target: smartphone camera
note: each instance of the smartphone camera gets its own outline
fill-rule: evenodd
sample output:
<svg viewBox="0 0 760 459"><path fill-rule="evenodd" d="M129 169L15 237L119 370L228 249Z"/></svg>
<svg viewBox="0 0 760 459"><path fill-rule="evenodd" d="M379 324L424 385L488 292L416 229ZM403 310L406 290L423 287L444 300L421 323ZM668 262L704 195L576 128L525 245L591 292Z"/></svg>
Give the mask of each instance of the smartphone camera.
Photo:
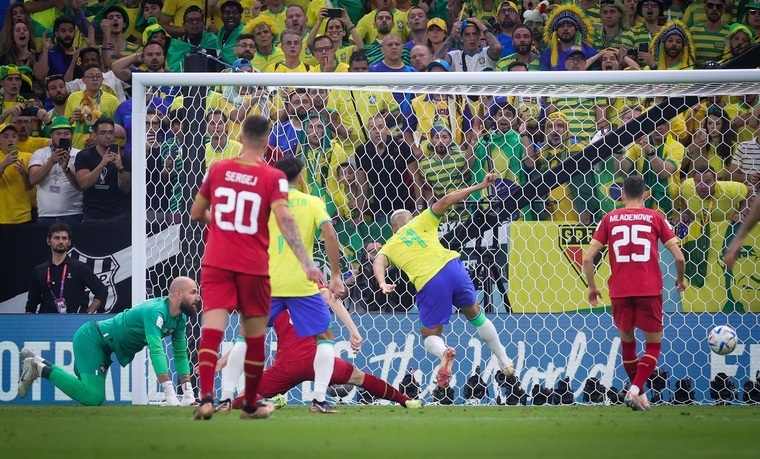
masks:
<svg viewBox="0 0 760 459"><path fill-rule="evenodd" d="M639 43L638 46L638 52L643 53L648 53L649 51L649 44L647 43Z"/></svg>
<svg viewBox="0 0 760 459"><path fill-rule="evenodd" d="M57 148L59 149L68 150L71 148L71 139L65 138L60 138L58 142Z"/></svg>
<svg viewBox="0 0 760 459"><path fill-rule="evenodd" d="M119 149L118 145L114 144L111 144L109 147L109 152L116 153L118 154L119 153Z"/></svg>
<svg viewBox="0 0 760 459"><path fill-rule="evenodd" d="M327 8L327 17L330 18L341 18L343 15L343 10L338 8Z"/></svg>
<svg viewBox="0 0 760 459"><path fill-rule="evenodd" d="M23 108L21 112L21 116L30 117L36 117L39 111L39 107L25 107L27 108Z"/></svg>

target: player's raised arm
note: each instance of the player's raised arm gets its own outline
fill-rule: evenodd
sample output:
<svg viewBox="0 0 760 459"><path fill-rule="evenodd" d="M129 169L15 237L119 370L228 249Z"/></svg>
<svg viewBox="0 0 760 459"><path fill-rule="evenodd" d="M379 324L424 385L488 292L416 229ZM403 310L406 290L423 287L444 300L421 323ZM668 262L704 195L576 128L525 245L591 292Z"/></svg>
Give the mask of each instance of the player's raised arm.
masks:
<svg viewBox="0 0 760 459"><path fill-rule="evenodd" d="M595 272L594 259L602 247L601 243L592 239L588 249L584 255L583 262L583 272L586 278L588 286L588 301L593 306L598 306L598 299L601 298L601 292L595 281Z"/></svg>
<svg viewBox="0 0 760 459"><path fill-rule="evenodd" d="M300 262L304 271L309 279L316 282L326 283L322 273L308 255L302 242L301 237L296 221L286 205L279 205L272 209L281 232L284 238Z"/></svg>
<svg viewBox="0 0 760 459"><path fill-rule="evenodd" d="M476 185L456 190L443 196L442 198L432 205L431 209L433 213L439 216L443 215L456 204L470 196L474 192L485 189L493 184L497 178L497 174L493 173L488 173L484 178L482 182Z"/></svg>
<svg viewBox="0 0 760 459"><path fill-rule="evenodd" d="M385 254L379 253L376 257L373 264L373 271L381 291L384 293L389 294L394 291L396 284L387 284L385 276L387 268L391 265L390 264L388 259Z"/></svg>

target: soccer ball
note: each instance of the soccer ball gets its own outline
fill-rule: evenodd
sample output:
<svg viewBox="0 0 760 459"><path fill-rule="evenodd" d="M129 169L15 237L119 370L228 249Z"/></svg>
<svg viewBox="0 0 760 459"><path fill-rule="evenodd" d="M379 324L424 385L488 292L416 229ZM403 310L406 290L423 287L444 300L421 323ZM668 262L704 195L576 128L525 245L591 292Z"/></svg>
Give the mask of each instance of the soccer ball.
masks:
<svg viewBox="0 0 760 459"><path fill-rule="evenodd" d="M727 325L721 325L713 328L708 335L708 342L711 349L714 353L721 355L727 355L733 352L737 343L737 335L735 330L731 327Z"/></svg>

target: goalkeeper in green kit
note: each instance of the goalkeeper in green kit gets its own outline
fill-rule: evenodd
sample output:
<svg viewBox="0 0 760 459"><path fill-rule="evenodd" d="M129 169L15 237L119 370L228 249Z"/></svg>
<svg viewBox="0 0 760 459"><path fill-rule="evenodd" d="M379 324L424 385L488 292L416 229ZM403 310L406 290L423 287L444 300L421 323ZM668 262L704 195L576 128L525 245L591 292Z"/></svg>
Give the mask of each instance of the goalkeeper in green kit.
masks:
<svg viewBox="0 0 760 459"><path fill-rule="evenodd" d="M35 379L41 376L47 379L72 399L85 406L97 406L104 404L106 373L112 362L111 357L112 352L121 366L127 366L138 352L148 345L152 365L165 394L167 406L191 405L195 400L190 380L190 375L185 328L189 316L196 315L196 305L200 299L198 287L195 281L187 277L177 277L170 285L169 296L148 300L107 320L89 322L81 326L74 335L73 342L75 376L34 354L32 350L24 348L20 353L23 363L21 375L18 385L18 395L24 398ZM164 350L163 338L171 336L175 367L183 390L181 403L178 398L169 375L167 357Z"/></svg>

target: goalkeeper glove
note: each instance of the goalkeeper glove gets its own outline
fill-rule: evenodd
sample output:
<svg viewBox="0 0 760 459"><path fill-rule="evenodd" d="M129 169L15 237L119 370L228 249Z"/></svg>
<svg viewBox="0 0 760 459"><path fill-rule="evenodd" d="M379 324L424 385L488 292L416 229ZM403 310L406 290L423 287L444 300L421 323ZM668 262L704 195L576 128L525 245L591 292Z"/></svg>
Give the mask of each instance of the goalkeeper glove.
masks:
<svg viewBox="0 0 760 459"><path fill-rule="evenodd" d="M174 386L172 381L166 381L161 383L166 400L166 406L179 406L180 404L175 391Z"/></svg>
<svg viewBox="0 0 760 459"><path fill-rule="evenodd" d="M193 405L196 401L195 395L190 382L186 382L181 384L182 390L182 396L180 402L180 406L189 406Z"/></svg>

